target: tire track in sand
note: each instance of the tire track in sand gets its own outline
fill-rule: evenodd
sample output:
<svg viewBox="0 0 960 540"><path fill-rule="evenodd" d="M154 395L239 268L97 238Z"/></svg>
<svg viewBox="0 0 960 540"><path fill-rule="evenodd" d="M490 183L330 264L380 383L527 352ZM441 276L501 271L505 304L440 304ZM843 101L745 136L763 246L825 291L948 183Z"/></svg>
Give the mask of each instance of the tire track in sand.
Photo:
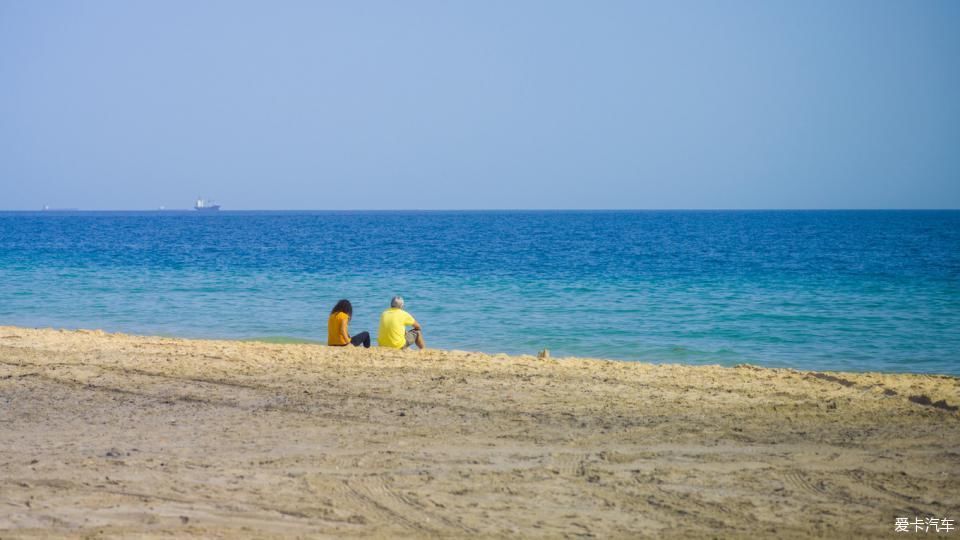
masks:
<svg viewBox="0 0 960 540"><path fill-rule="evenodd" d="M561 453L552 455L551 463L551 467L565 477L581 477L586 475L586 464L590 457L590 453Z"/></svg>
<svg viewBox="0 0 960 540"><path fill-rule="evenodd" d="M372 522L397 525L422 535L441 535L456 532L462 534L476 531L452 520L427 512L408 498L394 491L381 476L376 476L337 478L326 480L315 477L307 480L307 484L316 494L326 494L332 496L335 505L341 506L347 511L363 518L366 523Z"/></svg>
<svg viewBox="0 0 960 540"><path fill-rule="evenodd" d="M348 481L352 489L368 499L398 515L413 516L415 520L426 528L433 528L440 524L449 533L450 528L462 533L475 533L476 531L458 522L431 512L425 509L419 502L391 487L380 475L356 478Z"/></svg>
<svg viewBox="0 0 960 540"><path fill-rule="evenodd" d="M806 473L800 470L792 470L783 474L783 478L785 483L802 492L817 496L825 495L827 492L825 484L821 481L815 483L808 478Z"/></svg>

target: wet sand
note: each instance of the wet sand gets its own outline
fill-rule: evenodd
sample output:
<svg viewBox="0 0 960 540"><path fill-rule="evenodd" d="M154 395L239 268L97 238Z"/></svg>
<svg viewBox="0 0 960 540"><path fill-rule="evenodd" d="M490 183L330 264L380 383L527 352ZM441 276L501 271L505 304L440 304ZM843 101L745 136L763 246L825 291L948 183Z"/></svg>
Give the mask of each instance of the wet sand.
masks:
<svg viewBox="0 0 960 540"><path fill-rule="evenodd" d="M945 376L824 373L751 367L657 365L585 359L550 359L444 351L413 352L223 341L184 340L78 331L34 330L0 326L0 537L291 537L677 537L894 537L895 517L960 518L960 379Z"/></svg>

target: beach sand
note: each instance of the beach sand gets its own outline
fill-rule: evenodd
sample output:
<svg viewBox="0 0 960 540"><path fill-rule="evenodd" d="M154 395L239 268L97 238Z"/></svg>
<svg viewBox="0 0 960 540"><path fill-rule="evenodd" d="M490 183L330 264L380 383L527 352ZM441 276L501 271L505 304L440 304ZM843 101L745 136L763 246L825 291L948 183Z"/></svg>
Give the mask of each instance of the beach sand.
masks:
<svg viewBox="0 0 960 540"><path fill-rule="evenodd" d="M960 518L960 379L945 376L832 373L738 367L662 365L583 359L553 359L432 350L425 353L250 342L187 340L78 331L40 330L0 327L0 537L151 537L288 537L468 537L893 537L896 517Z"/></svg>

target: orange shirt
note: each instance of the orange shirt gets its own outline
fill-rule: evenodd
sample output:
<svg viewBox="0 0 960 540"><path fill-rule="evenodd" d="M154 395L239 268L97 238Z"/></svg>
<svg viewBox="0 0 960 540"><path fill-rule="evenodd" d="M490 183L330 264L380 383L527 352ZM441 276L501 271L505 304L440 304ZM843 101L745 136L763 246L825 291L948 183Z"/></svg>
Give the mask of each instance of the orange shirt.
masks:
<svg viewBox="0 0 960 540"><path fill-rule="evenodd" d="M335 346L341 346L350 344L349 339L344 339L344 335L348 335L347 331L349 318L344 312L338 312L331 315L328 320L328 345Z"/></svg>

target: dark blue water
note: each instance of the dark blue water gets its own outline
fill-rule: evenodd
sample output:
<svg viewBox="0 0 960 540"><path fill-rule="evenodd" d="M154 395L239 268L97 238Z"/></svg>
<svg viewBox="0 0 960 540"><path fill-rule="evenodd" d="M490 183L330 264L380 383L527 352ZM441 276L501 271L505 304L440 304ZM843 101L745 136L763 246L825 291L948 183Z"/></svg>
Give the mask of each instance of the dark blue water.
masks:
<svg viewBox="0 0 960 540"><path fill-rule="evenodd" d="M376 330L379 313L395 293L405 295L408 309L424 326L429 347L529 354L548 347L555 356L574 355L663 362L735 364L741 362L812 369L902 371L960 374L960 211L819 211L691 212L637 212L224 212L209 215L176 212L110 213L0 213L0 324L85 328L194 337L256 338L281 336L325 341L327 313L339 297L354 302L353 331Z"/></svg>

